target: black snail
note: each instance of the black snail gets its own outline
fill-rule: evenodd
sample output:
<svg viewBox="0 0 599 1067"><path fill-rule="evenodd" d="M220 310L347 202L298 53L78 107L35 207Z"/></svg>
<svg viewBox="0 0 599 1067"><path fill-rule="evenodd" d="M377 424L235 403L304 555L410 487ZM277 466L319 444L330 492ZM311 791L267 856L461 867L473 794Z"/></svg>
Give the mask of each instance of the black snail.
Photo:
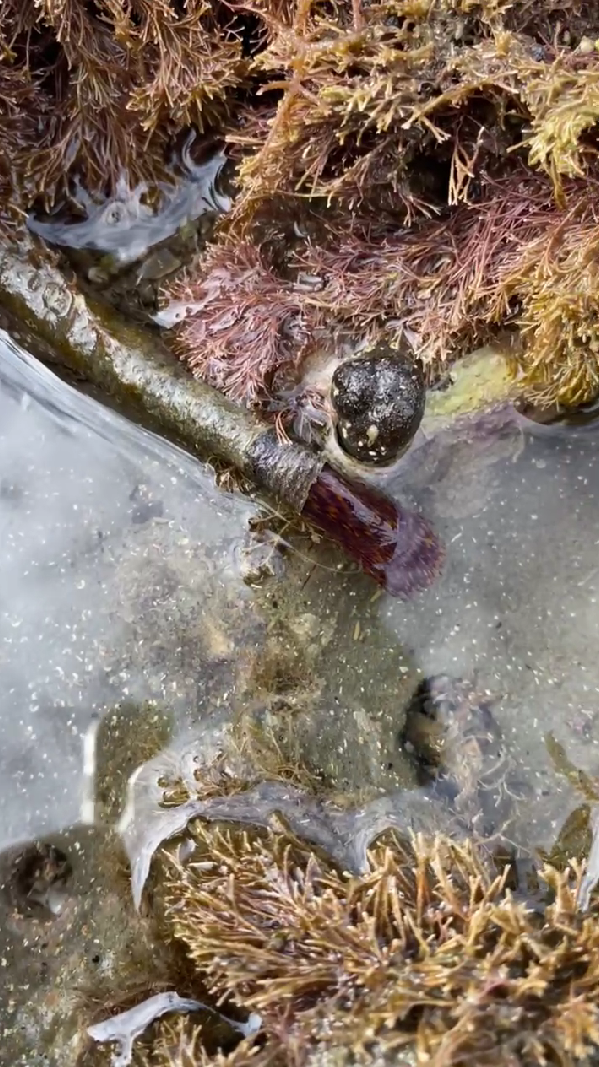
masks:
<svg viewBox="0 0 599 1067"><path fill-rule="evenodd" d="M421 422L425 407L425 386L423 370L419 363L389 349L369 353L341 362L333 372L331 384L331 405L334 413L335 431L340 448L355 460L367 465L388 465L394 462L411 442Z"/></svg>

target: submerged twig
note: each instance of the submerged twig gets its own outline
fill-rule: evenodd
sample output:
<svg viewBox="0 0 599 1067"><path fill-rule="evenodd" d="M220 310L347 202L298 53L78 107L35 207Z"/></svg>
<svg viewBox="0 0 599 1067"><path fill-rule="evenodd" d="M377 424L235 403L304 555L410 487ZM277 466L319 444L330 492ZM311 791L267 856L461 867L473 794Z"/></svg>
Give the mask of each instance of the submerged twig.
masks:
<svg viewBox="0 0 599 1067"><path fill-rule="evenodd" d="M34 260L34 246L25 239L18 249L0 248L0 309L4 309L12 331L25 338L28 349L41 359L63 366L95 385L139 420L162 433L205 461L215 457L237 470L259 488L288 505L297 514L332 539L380 585L396 596L409 596L431 584L443 560L443 549L425 519L364 485L354 484L331 468L322 456L298 444L281 442L273 430L249 412L239 408L206 383L191 379L152 335L140 327L127 324L78 292L49 261Z"/></svg>

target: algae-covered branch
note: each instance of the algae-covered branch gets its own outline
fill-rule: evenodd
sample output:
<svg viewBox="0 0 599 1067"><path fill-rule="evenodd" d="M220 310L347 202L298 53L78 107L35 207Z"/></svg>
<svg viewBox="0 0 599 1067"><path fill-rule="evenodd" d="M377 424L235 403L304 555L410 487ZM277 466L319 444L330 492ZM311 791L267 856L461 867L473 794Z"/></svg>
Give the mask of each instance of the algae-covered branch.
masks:
<svg viewBox="0 0 599 1067"><path fill-rule="evenodd" d="M203 382L190 380L144 328L123 322L118 315L108 315L102 305L95 305L65 281L59 270L48 263L40 265L22 241L20 251L8 246L0 256L0 304L11 327L25 338L29 349L47 360L56 361L95 385L132 415L163 432L203 459L216 459L234 469L337 542L347 554L393 595L406 596L430 584L442 561L443 550L424 519L369 487L354 484L328 466L324 458L299 443L281 442L271 428Z"/></svg>

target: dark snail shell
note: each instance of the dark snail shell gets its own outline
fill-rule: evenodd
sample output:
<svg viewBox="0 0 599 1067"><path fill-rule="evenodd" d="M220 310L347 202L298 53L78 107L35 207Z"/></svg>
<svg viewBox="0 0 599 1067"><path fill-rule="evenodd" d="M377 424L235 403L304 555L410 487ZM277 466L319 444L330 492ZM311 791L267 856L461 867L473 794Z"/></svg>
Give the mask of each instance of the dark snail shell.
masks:
<svg viewBox="0 0 599 1067"><path fill-rule="evenodd" d="M372 465L387 465L395 461L413 439L424 413L425 403L425 383L421 365L414 360L386 348L342 362L335 370L332 377L331 401L336 417L336 432L339 445L344 452L361 463Z"/></svg>

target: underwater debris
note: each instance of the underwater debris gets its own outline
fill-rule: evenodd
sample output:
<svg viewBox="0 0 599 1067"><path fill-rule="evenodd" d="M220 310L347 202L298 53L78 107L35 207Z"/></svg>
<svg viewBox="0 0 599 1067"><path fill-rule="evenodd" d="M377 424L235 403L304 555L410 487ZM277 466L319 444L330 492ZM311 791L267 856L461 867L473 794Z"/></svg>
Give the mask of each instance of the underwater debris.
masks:
<svg viewBox="0 0 599 1067"><path fill-rule="evenodd" d="M430 796L423 790L378 798L369 802L356 812L348 812L332 803L326 803L291 783L266 781L250 786L237 782L237 790L225 796L215 796L205 800L193 798L173 807L148 809L143 794L129 810L128 822L121 825L121 835L131 863L133 900L138 907L153 856L162 842L183 833L193 819L202 819L268 827L272 817L283 818L292 831L303 837L330 856L343 869L359 872L367 866L367 851L372 841L388 830L396 828L404 832L411 828L419 829L430 822ZM443 818L439 810L436 817Z"/></svg>
<svg viewBox="0 0 599 1067"><path fill-rule="evenodd" d="M201 745L193 738L172 746L139 767L130 778L127 801L118 829L131 866L131 887L135 905L139 908L152 861L163 842L184 834L183 851L189 853L189 824L198 819L216 823L223 821L268 829L273 818L284 820L289 829L332 858L342 869L360 872L367 864L367 852L371 842L384 833L395 828L402 833L423 831L431 824L431 799L429 793L422 789L376 797L357 809L347 810L306 786L311 780L306 769L289 764L276 749L243 744L241 749L228 729L217 726L202 732ZM433 803L437 826L450 833L455 824L441 803ZM260 767L252 765L257 752Z"/></svg>
<svg viewBox="0 0 599 1067"><path fill-rule="evenodd" d="M188 998L183 998L173 991L165 991L154 996L126 1011L88 1027L88 1035L95 1041L101 1043L108 1042L118 1044L118 1051L112 1057L113 1067L127 1067L131 1064L133 1041L156 1019L168 1012L192 1012L205 1006L198 1002Z"/></svg>
<svg viewBox="0 0 599 1067"><path fill-rule="evenodd" d="M408 597L431 586L444 562L444 548L425 518L376 491L346 479L326 465L324 457L299 444L282 443L272 429L201 381L190 381L182 370L179 374L159 342L144 331L104 313L102 308L87 300L49 262L41 265L20 252L0 247L0 306L8 312L11 324L26 338L29 351L58 362L96 385L151 428L158 430L203 459L219 459L246 477L254 485L290 507L293 512L324 533L391 595ZM53 294L50 308L45 301L46 292ZM29 284L34 277L40 284Z"/></svg>

